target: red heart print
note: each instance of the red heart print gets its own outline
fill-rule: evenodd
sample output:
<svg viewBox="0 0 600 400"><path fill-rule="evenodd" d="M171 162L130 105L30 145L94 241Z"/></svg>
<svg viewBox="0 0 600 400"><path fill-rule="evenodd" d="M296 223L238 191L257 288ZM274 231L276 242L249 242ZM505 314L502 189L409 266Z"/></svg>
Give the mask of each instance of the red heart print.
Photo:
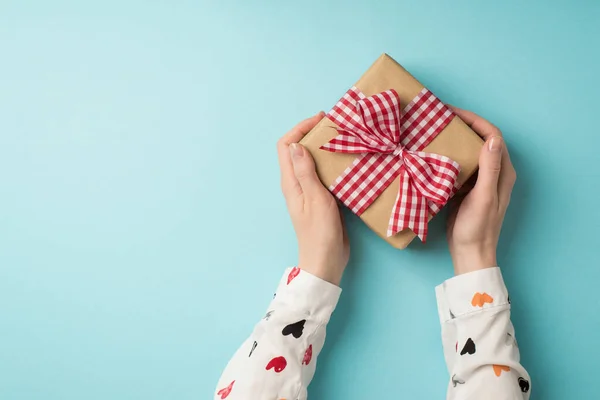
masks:
<svg viewBox="0 0 600 400"><path fill-rule="evenodd" d="M279 373L285 369L287 365L287 361L284 357L280 356L280 357L273 358L266 366L266 370L274 369L274 372Z"/></svg>
<svg viewBox="0 0 600 400"><path fill-rule="evenodd" d="M297 277L298 276L300 272L300 268L294 266L288 275L287 281L287 285L289 285L293 279Z"/></svg>
<svg viewBox="0 0 600 400"><path fill-rule="evenodd" d="M234 379L227 387L222 389L218 391L217 395L221 397L222 400L227 398L231 392L234 384L235 382L235 380Z"/></svg>
<svg viewBox="0 0 600 400"><path fill-rule="evenodd" d="M304 356L302 363L304 365L309 365L310 362L312 358L312 343L307 349Z"/></svg>

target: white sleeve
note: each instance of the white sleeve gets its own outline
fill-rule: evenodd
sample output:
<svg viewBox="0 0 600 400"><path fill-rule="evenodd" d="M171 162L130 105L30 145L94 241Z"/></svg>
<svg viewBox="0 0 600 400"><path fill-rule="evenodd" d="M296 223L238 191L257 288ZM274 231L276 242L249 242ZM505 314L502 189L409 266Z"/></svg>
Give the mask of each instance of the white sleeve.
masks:
<svg viewBox="0 0 600 400"><path fill-rule="evenodd" d="M214 399L225 400L267 400L280 399L303 400L307 398L307 387L313 377L316 367L316 360L324 344L326 326L341 294L341 289L296 267L285 271L274 298L261 321L257 324L253 332L234 355L223 372L218 384Z"/></svg>
<svg viewBox="0 0 600 400"><path fill-rule="evenodd" d="M499 268L489 268L451 278L436 288L438 308L442 329L442 338L445 358L450 376L447 399L452 400L486 399L491 400L499 400L530 399L530 377L520 362L520 355L513 326L510 319L510 300Z"/></svg>

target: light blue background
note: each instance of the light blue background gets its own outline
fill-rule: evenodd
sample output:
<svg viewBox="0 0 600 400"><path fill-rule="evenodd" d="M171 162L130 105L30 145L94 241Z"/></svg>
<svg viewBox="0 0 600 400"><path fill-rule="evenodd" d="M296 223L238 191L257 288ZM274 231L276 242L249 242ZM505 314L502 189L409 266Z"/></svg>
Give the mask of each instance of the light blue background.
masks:
<svg viewBox="0 0 600 400"><path fill-rule="evenodd" d="M600 391L598 361L600 354L599 175L600 3L596 1L563 2L397 1L378 2L120 1L3 1L0 5L0 399L209 399L223 366L266 309L283 268L296 262L295 238L279 191L275 141L296 122L322 109L327 110L382 52L389 52L445 101L479 112L503 129L519 176L503 233L499 257L510 292L522 359L533 379L534 399L593 399ZM448 378L443 361L433 288L452 272L444 238L444 218L435 219L428 245L414 244L406 251L397 251L375 236L358 219L347 214L353 253L343 284L344 293L329 330L328 345L319 359L320 369L309 391L313 399L443 399Z"/></svg>

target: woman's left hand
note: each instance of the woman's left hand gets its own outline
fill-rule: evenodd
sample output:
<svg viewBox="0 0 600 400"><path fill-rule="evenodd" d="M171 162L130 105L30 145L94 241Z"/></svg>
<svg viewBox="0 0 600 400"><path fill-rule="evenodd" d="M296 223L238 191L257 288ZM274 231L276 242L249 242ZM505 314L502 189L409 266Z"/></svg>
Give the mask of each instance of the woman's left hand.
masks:
<svg viewBox="0 0 600 400"><path fill-rule="evenodd" d="M281 174L281 183L282 189L297 237L299 249L299 267L304 270L322 279L338 285L349 258L349 243L336 200L322 184L317 175L314 162L310 153L298 142L325 116L322 112L301 122L279 140L277 145Z"/></svg>

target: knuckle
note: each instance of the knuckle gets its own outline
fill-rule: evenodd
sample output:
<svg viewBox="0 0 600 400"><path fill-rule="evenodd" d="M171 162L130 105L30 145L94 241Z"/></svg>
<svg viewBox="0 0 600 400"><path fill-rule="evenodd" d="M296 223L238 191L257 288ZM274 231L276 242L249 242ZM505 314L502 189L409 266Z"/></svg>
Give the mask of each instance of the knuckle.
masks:
<svg viewBox="0 0 600 400"><path fill-rule="evenodd" d="M308 182L314 180L314 175L310 170L306 168L304 168L297 170L296 175L296 176L299 181L303 181Z"/></svg>
<svg viewBox="0 0 600 400"><path fill-rule="evenodd" d="M485 208L489 208L493 207L496 203L496 198L493 194L489 193L485 193L484 195L480 196L479 202L481 206Z"/></svg>
<svg viewBox="0 0 600 400"><path fill-rule="evenodd" d="M514 184L515 183L517 179L517 175L515 169L511 167L507 172L507 179L510 183Z"/></svg>
<svg viewBox="0 0 600 400"><path fill-rule="evenodd" d="M335 205L335 201L328 191L324 188L322 189L324 190L319 190L316 197L320 200L319 201L327 205L329 205L333 202Z"/></svg>
<svg viewBox="0 0 600 400"><path fill-rule="evenodd" d="M509 192L503 195L500 203L500 207L502 212L505 213L510 203L511 199L511 191L509 191Z"/></svg>
<svg viewBox="0 0 600 400"><path fill-rule="evenodd" d="M311 173L310 169L305 166L307 165L300 165L296 164L295 167L295 174L298 179L305 179L309 177L310 177Z"/></svg>
<svg viewBox="0 0 600 400"><path fill-rule="evenodd" d="M280 138L276 143L276 147L277 149L281 149L285 147L286 146L285 143L284 138Z"/></svg>
<svg viewBox="0 0 600 400"><path fill-rule="evenodd" d="M317 206L324 208L322 209L327 209L331 207L333 203L333 205L335 205L335 201L331 195L325 190L319 190L312 194L311 198L311 202Z"/></svg>
<svg viewBox="0 0 600 400"><path fill-rule="evenodd" d="M501 165L500 163L496 163L489 166L488 170L494 174L497 174L501 172Z"/></svg>

